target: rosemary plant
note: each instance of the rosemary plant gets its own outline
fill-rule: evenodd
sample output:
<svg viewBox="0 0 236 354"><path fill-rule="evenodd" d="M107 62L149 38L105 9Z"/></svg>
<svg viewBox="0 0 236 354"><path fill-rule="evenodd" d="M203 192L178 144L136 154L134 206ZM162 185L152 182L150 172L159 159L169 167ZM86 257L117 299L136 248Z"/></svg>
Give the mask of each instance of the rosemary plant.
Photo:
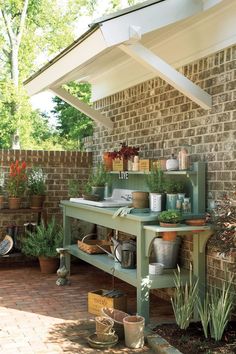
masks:
<svg viewBox="0 0 236 354"><path fill-rule="evenodd" d="M177 272L175 272L175 278L174 282L176 287L174 296L171 300L172 306L174 313L176 322L181 329L187 329L189 325L193 315L194 308L194 304L196 303L198 295L197 292L198 280L195 282L193 282L192 275L192 265L190 265L189 280L189 284L186 282L185 286L181 282L181 275L179 266L177 266Z"/></svg>

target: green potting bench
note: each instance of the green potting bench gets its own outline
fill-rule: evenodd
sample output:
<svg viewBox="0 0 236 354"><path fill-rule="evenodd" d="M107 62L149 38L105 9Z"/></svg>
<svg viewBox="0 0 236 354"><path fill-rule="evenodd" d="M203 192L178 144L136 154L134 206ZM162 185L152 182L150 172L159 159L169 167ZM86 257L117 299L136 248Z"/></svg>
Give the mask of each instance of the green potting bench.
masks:
<svg viewBox="0 0 236 354"><path fill-rule="evenodd" d="M68 201L62 201L61 206L63 210L64 234L65 263L68 270L70 270L70 254L91 264L96 267L136 287L137 291L137 312L144 317L148 323L149 319L149 289L164 288L174 287L174 269L166 269L162 275L154 276L149 276L149 256L153 240L164 231L169 231L169 228L160 228L157 224L157 213L151 213L129 214L124 217L112 217L117 208L103 208L86 205ZM112 258L105 254L90 255L80 250L76 244L71 244L71 227L70 218L75 218L133 235L136 237L137 245L137 269L124 269L116 262ZM199 276L199 291L202 296L204 294L205 280L205 248L206 242L210 235L211 231L209 226L189 226L183 225L177 229L179 234L186 235L193 232L193 255L192 259L194 275ZM205 212L205 163L199 162L194 164L194 171L177 171L167 172L168 174L177 176L188 180L189 187L193 189L189 192L193 200L193 214L199 214ZM132 176L127 187L122 184L123 188L129 189L131 187L136 188L140 175L139 173ZM187 281L189 277L189 271L182 269L181 274L183 280ZM136 179L136 186L134 180L132 183L132 178Z"/></svg>

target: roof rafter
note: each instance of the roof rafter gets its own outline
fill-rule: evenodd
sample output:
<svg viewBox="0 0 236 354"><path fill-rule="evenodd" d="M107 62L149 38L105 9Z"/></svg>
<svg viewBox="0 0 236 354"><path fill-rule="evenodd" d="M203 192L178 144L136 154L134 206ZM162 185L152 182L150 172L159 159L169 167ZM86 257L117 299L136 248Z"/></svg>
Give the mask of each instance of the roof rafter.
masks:
<svg viewBox="0 0 236 354"><path fill-rule="evenodd" d="M85 114L98 123L99 123L105 126L106 128L111 129L113 128L113 123L110 118L108 118L101 114L99 111L95 110L87 104L88 103L83 102L76 97L70 94L69 92L62 88L58 87L54 87L50 90L57 96L72 106Z"/></svg>
<svg viewBox="0 0 236 354"><path fill-rule="evenodd" d="M138 62L154 72L163 79L175 88L205 109L210 109L212 106L212 99L210 95L179 72L143 45L139 43L132 44L123 44L119 45L119 48Z"/></svg>

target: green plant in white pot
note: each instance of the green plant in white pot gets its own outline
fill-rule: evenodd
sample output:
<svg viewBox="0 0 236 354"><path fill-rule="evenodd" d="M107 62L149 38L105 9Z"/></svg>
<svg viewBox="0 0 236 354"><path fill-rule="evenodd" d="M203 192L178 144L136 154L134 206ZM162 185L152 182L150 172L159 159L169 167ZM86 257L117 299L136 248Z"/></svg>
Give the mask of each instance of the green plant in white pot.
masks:
<svg viewBox="0 0 236 354"><path fill-rule="evenodd" d="M150 203L150 207L151 211L158 212L159 212L165 208L165 197L164 193L165 189L165 185L164 174L160 167L161 166L153 166L149 174L146 175L146 181L149 189L150 195L149 193Z"/></svg>
<svg viewBox="0 0 236 354"><path fill-rule="evenodd" d="M105 188L106 184L108 181L108 174L105 168L104 164L100 163L101 164L97 164L97 165L91 174L89 178L89 185L91 186L92 194L94 195L98 195L100 200L103 200L104 198L105 192Z"/></svg>
<svg viewBox="0 0 236 354"><path fill-rule="evenodd" d="M58 223L54 217L46 224L43 220L41 224L36 226L35 231L27 231L25 237L22 239L21 248L22 253L29 256L38 257L40 265L41 272L46 273L55 273L59 265L59 258L56 249L62 247L63 239L63 230L62 226ZM51 264L49 271L44 268L46 262Z"/></svg>

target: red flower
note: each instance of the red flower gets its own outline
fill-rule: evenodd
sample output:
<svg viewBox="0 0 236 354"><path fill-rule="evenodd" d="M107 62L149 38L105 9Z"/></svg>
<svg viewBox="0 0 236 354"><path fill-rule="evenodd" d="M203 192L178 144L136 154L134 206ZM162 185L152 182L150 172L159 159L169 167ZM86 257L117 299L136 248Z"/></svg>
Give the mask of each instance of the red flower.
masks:
<svg viewBox="0 0 236 354"><path fill-rule="evenodd" d="M26 188L27 175L26 174L26 163L24 160L21 164L17 159L15 163L11 163L10 167L10 171L7 186L7 188L9 196L14 197L19 197L23 195Z"/></svg>

